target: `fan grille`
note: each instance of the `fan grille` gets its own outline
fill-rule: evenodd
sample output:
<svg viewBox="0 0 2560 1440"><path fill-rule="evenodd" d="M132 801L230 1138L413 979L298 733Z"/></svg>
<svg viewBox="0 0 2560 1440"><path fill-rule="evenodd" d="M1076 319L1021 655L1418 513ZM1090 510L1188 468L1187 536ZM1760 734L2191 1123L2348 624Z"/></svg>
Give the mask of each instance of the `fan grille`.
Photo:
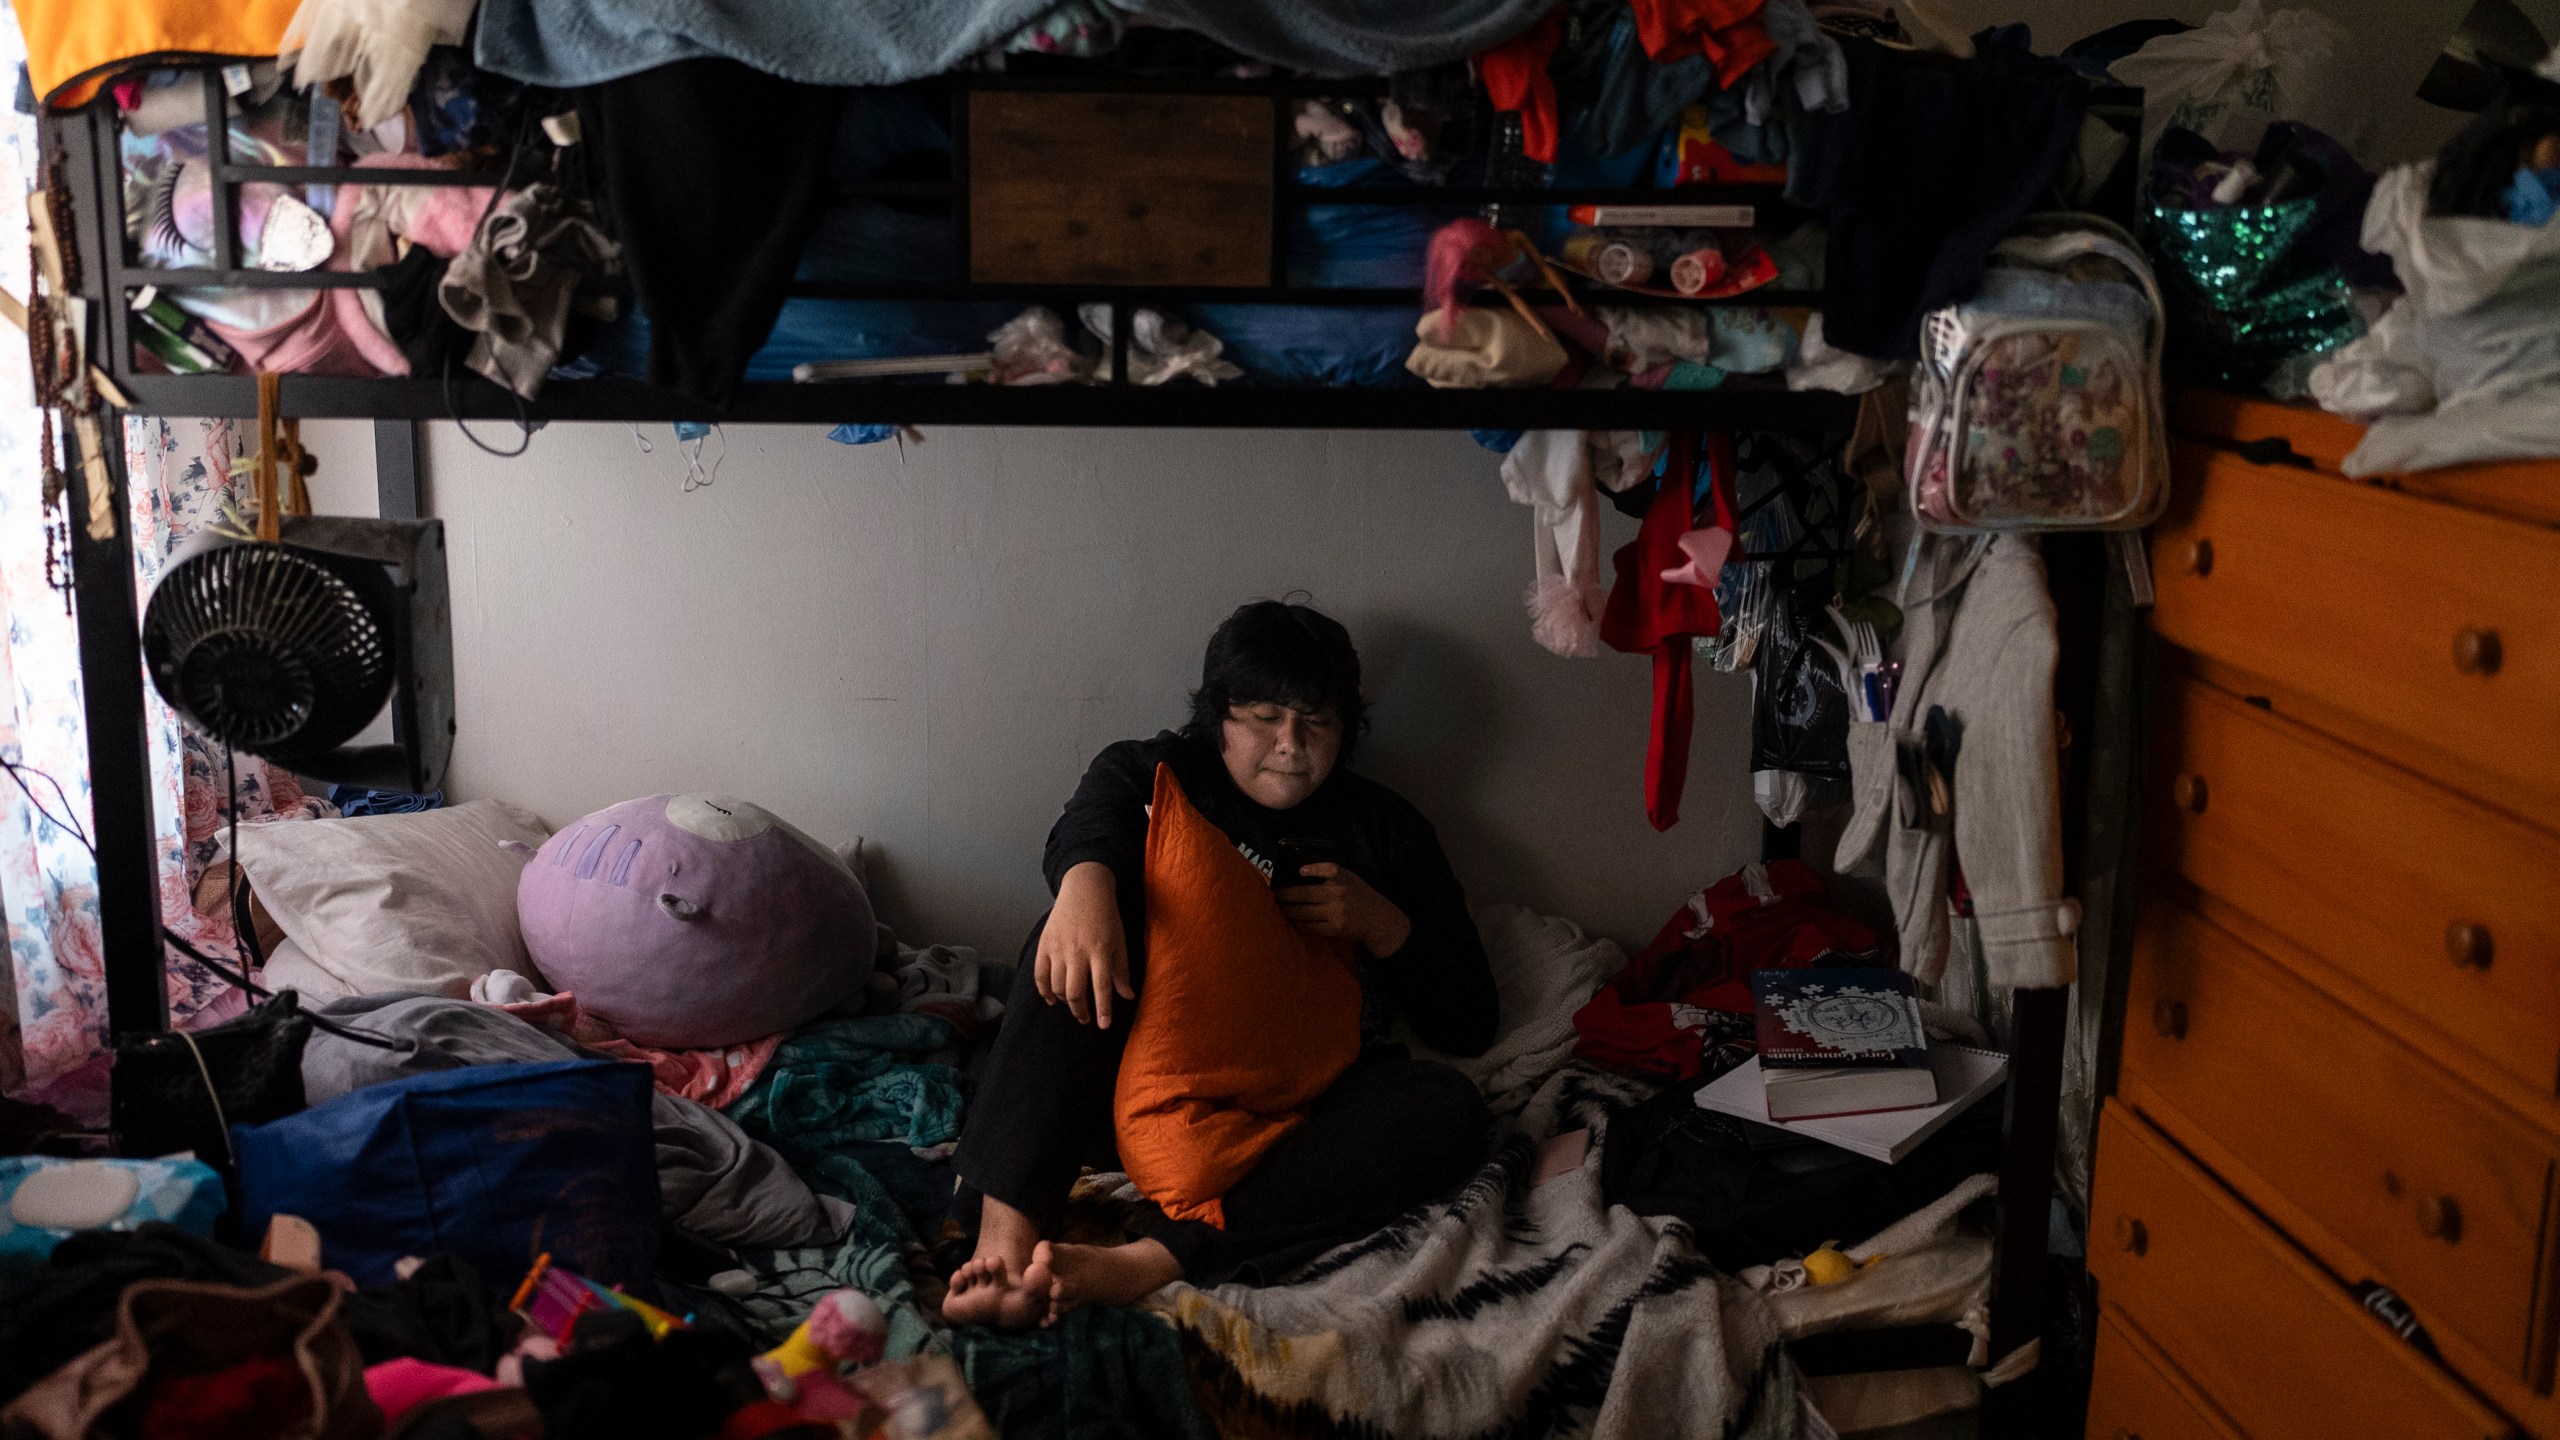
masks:
<svg viewBox="0 0 2560 1440"><path fill-rule="evenodd" d="M385 625L353 583L320 558L282 545L243 542L204 551L175 563L153 592L146 612L143 637L146 662L163 697L214 737L254 753L320 751L342 744L363 729L387 700L393 678L393 656Z"/></svg>

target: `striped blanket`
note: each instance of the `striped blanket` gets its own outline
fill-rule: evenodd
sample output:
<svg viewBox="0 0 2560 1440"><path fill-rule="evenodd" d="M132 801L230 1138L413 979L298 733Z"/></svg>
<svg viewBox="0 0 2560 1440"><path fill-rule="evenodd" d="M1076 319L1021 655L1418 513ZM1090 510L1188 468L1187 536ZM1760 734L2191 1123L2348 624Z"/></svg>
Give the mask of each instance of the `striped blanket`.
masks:
<svg viewBox="0 0 2560 1440"><path fill-rule="evenodd" d="M1774 1319L1759 1296L1709 1266L1678 1221L1646 1219L1601 1203L1597 1143L1579 1169L1533 1185L1541 1140L1582 1126L1598 1131L1604 1110L1642 1094L1636 1083L1575 1063L1548 1077L1483 1169L1458 1195L1316 1260L1282 1287L1167 1288L1150 1303L1178 1328L1196 1399L1225 1440L1271 1437L1399 1437L1403 1440L1568 1436L1617 1440L1788 1437L1796 1435L1799 1400Z"/></svg>

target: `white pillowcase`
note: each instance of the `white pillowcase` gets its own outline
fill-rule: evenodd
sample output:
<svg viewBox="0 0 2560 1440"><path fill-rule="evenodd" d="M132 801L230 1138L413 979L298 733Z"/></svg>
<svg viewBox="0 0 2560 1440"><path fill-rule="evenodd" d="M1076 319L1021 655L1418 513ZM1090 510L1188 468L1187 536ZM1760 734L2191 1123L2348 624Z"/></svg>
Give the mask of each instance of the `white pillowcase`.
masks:
<svg viewBox="0 0 2560 1440"><path fill-rule="evenodd" d="M415 814L243 825L238 834L239 860L249 883L296 950L273 982L292 983L288 976L314 970L333 981L335 993L425 992L465 998L473 978L501 968L534 973L519 931L516 902L520 872L551 830L538 816L503 801L483 800Z"/></svg>

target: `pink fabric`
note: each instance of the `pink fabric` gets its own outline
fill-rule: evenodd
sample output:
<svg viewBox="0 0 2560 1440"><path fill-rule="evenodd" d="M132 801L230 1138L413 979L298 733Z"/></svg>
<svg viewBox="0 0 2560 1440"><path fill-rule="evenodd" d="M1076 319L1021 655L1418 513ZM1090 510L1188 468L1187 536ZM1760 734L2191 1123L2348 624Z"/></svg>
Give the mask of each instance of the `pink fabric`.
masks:
<svg viewBox="0 0 2560 1440"><path fill-rule="evenodd" d="M415 244L423 245L438 257L450 259L467 247L496 194L492 188L449 186L407 187L415 192L391 227ZM425 157L409 151L363 156L356 163L359 168L402 169L450 168L447 159ZM357 209L350 187L342 187L342 196L348 203L338 205L331 226L343 243L349 218Z"/></svg>
<svg viewBox="0 0 2560 1440"><path fill-rule="evenodd" d="M309 305L293 318L257 330L242 329L207 320L215 334L238 350L251 372L276 372L362 378L408 376L409 366L405 355L374 318L362 289L341 288L315 292ZM343 273L352 270L350 231L358 208L354 188L343 187L329 222L335 247L325 269ZM379 168L418 168L435 164L413 155L368 156L358 164ZM263 233L264 211L243 200L243 243L251 243L253 223ZM468 200L444 199L434 228L441 239L451 227L450 210ZM487 200L487 189L464 192Z"/></svg>
<svg viewBox="0 0 2560 1440"><path fill-rule="evenodd" d="M366 1391L388 1422L397 1423L411 1408L451 1396L499 1388L496 1380L467 1369L430 1363L406 1357L385 1361L365 1369Z"/></svg>
<svg viewBox="0 0 2560 1440"><path fill-rule="evenodd" d="M334 288L315 297L310 306L292 320L255 331L235 329L210 320L206 322L216 335L239 351L248 370L360 378L402 377L410 373L406 357L369 318L359 291Z"/></svg>
<svg viewBox="0 0 2560 1440"><path fill-rule="evenodd" d="M621 1038L608 1023L583 1011L572 992L560 992L529 1001L495 1003L492 1007L563 1035L588 1048L618 1059L648 1064L656 1087L661 1091L718 1109L734 1103L756 1082L785 1037L780 1032L734 1046L706 1049L664 1049L640 1045Z"/></svg>
<svg viewBox="0 0 2560 1440"><path fill-rule="evenodd" d="M650 1065L657 1089L718 1109L734 1103L755 1083L785 1037L779 1034L719 1050L660 1050L617 1039L588 1043L590 1048L619 1059L638 1061Z"/></svg>
<svg viewBox="0 0 2560 1440"><path fill-rule="evenodd" d="M1735 536L1731 529L1709 527L1689 530L1679 538L1678 549L1685 558L1682 563L1662 570L1661 578L1668 583L1697 586L1712 592L1719 582L1721 571L1733 548Z"/></svg>

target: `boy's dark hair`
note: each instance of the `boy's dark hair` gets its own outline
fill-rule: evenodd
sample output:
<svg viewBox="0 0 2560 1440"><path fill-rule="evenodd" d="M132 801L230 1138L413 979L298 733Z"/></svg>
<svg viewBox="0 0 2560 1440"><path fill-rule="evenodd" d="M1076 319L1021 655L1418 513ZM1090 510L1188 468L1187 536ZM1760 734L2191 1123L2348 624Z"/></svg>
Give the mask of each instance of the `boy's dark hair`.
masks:
<svg viewBox="0 0 2560 1440"><path fill-rule="evenodd" d="M1204 655L1201 686L1191 695L1191 715L1183 734L1216 747L1231 706L1276 702L1309 711L1332 709L1343 727L1342 762L1347 762L1367 724L1358 656L1346 627L1308 604L1259 599L1240 606L1213 632Z"/></svg>

